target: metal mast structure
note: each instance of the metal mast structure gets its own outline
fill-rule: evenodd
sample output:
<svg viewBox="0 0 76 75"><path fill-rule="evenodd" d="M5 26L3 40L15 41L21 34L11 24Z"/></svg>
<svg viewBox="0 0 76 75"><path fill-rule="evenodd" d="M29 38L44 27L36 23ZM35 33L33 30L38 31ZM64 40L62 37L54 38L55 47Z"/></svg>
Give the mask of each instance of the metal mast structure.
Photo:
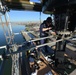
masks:
<svg viewBox="0 0 76 75"><path fill-rule="evenodd" d="M6 40L7 44L9 48L8 47L6 53L11 52L11 50L9 50L11 44L12 46L13 44L12 48L13 53L15 51L17 51L17 47L15 43L14 45L14 37L11 24L10 22L10 18L8 13L8 9L6 5L3 5L1 0L0 1L0 18L3 29ZM16 54L12 55L11 54L12 62L12 74L10 75L19 75L19 53Z"/></svg>
<svg viewBox="0 0 76 75"><path fill-rule="evenodd" d="M1 22L4 32L5 37L6 39L7 45L7 49L5 54L9 56L11 56L12 60L12 70L11 75L21 75L20 73L20 65L19 67L20 63L19 61L20 55L19 53L22 52L20 53L24 52L23 53L28 50L28 48L26 49L27 48L20 50L18 50L19 46L22 48L22 46L25 46L25 43L24 43L20 45L16 45L14 41L14 34L13 33L11 24L8 12L8 8L6 7L9 7L16 10L18 9L19 11L20 9L27 10L25 9L30 10L40 11L40 17L41 15L41 11L42 7L41 4L37 3L31 3L26 1L28 1L30 0L25 0L25 1L21 0L17 3L18 2L14 2L17 0L4 0L7 1L7 6L4 4L3 4L2 0L0 0L0 18ZM70 32L68 33L64 32L66 33L59 32L61 33L59 33L57 34L64 36L62 37L59 39L53 42L40 45L35 46L37 47L33 47L31 48L30 46L29 50L30 48L30 51L36 48L39 48L43 46L50 45L52 46L53 45L56 43L61 42L61 40L63 45L64 43L63 44L64 40L67 40L72 37L70 34ZM66 31L66 29L68 25L68 14L66 17L65 26L65 30L63 31ZM29 43L39 40L41 40L49 37L47 37L43 38L40 38L33 40L27 42L31 42ZM70 36L64 37L65 34L68 34L71 36L69 37ZM46 2L45 0L41 0L45 2L43 4L47 3ZM40 18L40 24L41 22L41 16ZM51 0L48 0L48 4L49 2ZM44 7L42 8L46 7L48 7L43 5ZM58 50L61 50L59 48L58 46ZM52 38L52 36L50 37L48 38ZM24 65L22 62L23 66L24 68ZM50 8L49 6L47 9ZM21 74L24 75L24 71L23 74ZM26 67L27 69L27 64ZM20 3L21 1L21 5ZM57 35L56 37L58 37ZM1 73L0 75L2 75ZM24 55L25 57L25 54ZM24 59L25 61L25 58Z"/></svg>

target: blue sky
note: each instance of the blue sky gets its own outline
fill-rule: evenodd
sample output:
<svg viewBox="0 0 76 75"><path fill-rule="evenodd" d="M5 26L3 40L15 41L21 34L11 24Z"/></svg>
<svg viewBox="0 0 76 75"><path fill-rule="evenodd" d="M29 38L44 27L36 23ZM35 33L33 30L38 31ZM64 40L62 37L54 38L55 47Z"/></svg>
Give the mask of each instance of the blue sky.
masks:
<svg viewBox="0 0 76 75"><path fill-rule="evenodd" d="M40 21L40 12L28 11L11 11L9 12L10 18L10 20L13 21ZM41 13L41 19L42 21L46 19L49 15L48 15Z"/></svg>
<svg viewBox="0 0 76 75"><path fill-rule="evenodd" d="M31 0L29 1L36 2L40 3L41 0Z"/></svg>
<svg viewBox="0 0 76 75"><path fill-rule="evenodd" d="M12 11L12 9L9 13L11 21L41 21L39 20L40 18L40 12L30 11ZM42 21L46 19L49 15L48 15L41 13L41 19ZM40 0L31 0L29 1L36 2L40 2Z"/></svg>

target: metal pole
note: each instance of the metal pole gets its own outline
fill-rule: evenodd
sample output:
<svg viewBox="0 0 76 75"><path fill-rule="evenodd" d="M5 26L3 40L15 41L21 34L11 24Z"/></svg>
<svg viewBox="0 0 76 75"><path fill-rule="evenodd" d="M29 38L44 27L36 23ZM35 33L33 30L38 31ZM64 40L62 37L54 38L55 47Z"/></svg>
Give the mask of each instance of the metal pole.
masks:
<svg viewBox="0 0 76 75"><path fill-rule="evenodd" d="M72 37L68 37L63 39L62 39L54 41L54 42L44 44L35 46L36 47L30 47L30 51L36 49L34 48L39 48L43 46L50 45L51 46L55 45L56 42L58 42L69 39ZM11 53L5 54L9 56L15 54L22 52L25 52L29 50L29 48L28 48L24 50L15 51ZM22 47L22 45L18 45L18 47Z"/></svg>
<svg viewBox="0 0 76 75"><path fill-rule="evenodd" d="M8 17L9 28L12 36L13 33L12 28L10 21L10 18L8 13L6 11L7 19Z"/></svg>
<svg viewBox="0 0 76 75"><path fill-rule="evenodd" d="M41 23L41 11L40 13L40 25Z"/></svg>
<svg viewBox="0 0 76 75"><path fill-rule="evenodd" d="M19 72L19 53L16 54L12 55L11 54L12 60L12 75L20 75ZM17 48L15 44L14 44L13 48L13 52L18 50L17 49Z"/></svg>

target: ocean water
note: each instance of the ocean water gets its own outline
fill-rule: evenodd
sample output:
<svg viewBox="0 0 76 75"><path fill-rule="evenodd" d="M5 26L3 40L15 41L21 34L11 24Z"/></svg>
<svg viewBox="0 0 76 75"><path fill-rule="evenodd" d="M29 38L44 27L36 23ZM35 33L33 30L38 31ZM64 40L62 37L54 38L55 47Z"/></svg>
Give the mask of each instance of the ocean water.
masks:
<svg viewBox="0 0 76 75"><path fill-rule="evenodd" d="M6 41L4 34L4 32L2 26L0 24L0 46L3 46L7 44ZM20 31L25 29L25 26L23 25L12 25L12 29L14 33L20 33ZM17 34L19 35L15 35L14 40L15 43L19 43L19 44L24 41L24 40L21 34Z"/></svg>
<svg viewBox="0 0 76 75"><path fill-rule="evenodd" d="M11 75L12 68L11 70L12 61L10 57L9 59L4 62L7 64L4 64L4 68L2 74L3 75ZM6 40L5 38L3 29L1 25L0 26L0 46L4 46L7 45ZM14 33L20 33L22 29L23 31L25 28L25 26L23 25L12 25L12 29ZM19 44L20 44L25 41L23 38L24 37L20 34L16 35L15 35L14 39L14 43ZM0 55L3 54L4 50L5 49L0 49ZM0 63L2 62L0 58ZM1 64L0 65L1 67ZM7 67L8 67L8 68L7 69Z"/></svg>
<svg viewBox="0 0 76 75"><path fill-rule="evenodd" d="M3 29L1 25L0 26L0 46L4 46L7 45L6 39L5 38ZM20 30L25 30L25 26L23 25L12 25L13 34L14 33L20 33L22 31ZM14 43L16 44L20 44L25 41L23 38L24 37L20 34L18 34L14 36ZM4 50L2 49L0 49L0 54L2 54Z"/></svg>

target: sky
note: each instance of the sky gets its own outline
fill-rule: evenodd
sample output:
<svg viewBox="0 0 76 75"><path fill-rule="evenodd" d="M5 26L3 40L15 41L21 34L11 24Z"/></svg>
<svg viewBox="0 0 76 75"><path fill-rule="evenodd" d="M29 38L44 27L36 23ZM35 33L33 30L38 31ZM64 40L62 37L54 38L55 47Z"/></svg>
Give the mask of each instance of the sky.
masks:
<svg viewBox="0 0 76 75"><path fill-rule="evenodd" d="M32 2L36 2L40 3L41 0L29 0Z"/></svg>
<svg viewBox="0 0 76 75"><path fill-rule="evenodd" d="M42 22L44 20L50 15L48 15L41 13L41 17L40 14L40 12L30 11L16 11L10 10L9 14L10 16L10 20L13 21L22 21L20 22L24 21L22 22L29 21L40 21L40 17ZM29 0L33 2L38 2L39 4L40 0Z"/></svg>
<svg viewBox="0 0 76 75"><path fill-rule="evenodd" d="M13 21L22 21L20 22L24 21L22 22L27 21L40 21L40 17L42 22L44 20L49 16L51 15L48 15L41 13L41 17L40 14L40 12L28 11L11 11L9 12L10 20Z"/></svg>

